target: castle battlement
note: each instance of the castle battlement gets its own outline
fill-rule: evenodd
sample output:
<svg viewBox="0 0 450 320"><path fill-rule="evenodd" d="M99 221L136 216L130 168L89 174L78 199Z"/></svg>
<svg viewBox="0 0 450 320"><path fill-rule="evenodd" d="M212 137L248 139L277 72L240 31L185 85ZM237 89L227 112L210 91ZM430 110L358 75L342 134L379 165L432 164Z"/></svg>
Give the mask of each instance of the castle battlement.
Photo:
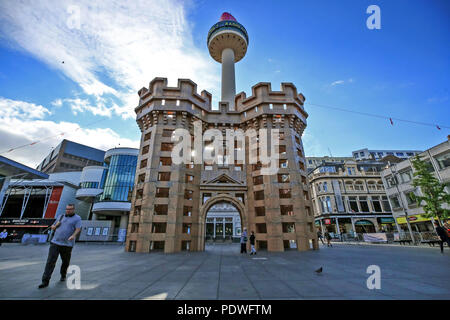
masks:
<svg viewBox="0 0 450 320"><path fill-rule="evenodd" d="M189 79L178 79L177 83L177 87L169 87L168 84L167 78L157 77L150 82L148 89L144 87L139 90L138 94L140 98L139 105L136 109L136 111L153 100L179 100L188 101L206 110L211 110L212 96L207 90L203 90L200 95L197 92L197 84Z"/></svg>

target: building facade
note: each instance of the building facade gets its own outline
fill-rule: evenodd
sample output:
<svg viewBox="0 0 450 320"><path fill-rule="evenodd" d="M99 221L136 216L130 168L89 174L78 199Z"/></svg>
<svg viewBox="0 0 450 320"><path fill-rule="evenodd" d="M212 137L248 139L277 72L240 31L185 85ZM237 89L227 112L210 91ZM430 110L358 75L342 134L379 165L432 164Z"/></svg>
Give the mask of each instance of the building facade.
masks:
<svg viewBox="0 0 450 320"><path fill-rule="evenodd" d="M331 163L329 162L336 163L344 163L344 162L349 160L353 160L353 158L351 157L338 157L325 156L321 157L306 157L306 161L308 172L313 169L325 163Z"/></svg>
<svg viewBox="0 0 450 320"><path fill-rule="evenodd" d="M387 164L373 161L358 161L350 160L343 163L326 163L313 170L309 175L309 179L316 224L323 232L328 231L334 235L362 233L372 233L382 231L390 231L396 228L381 176L381 171Z"/></svg>
<svg viewBox="0 0 450 320"><path fill-rule="evenodd" d="M386 188L386 192L393 211L393 215L396 220L400 230L407 231L406 213L413 231L418 232L434 231L433 219L422 217L423 210L410 195L412 194L421 195L420 188L415 188L412 186L413 174L413 167L410 159L391 165L383 171L381 177ZM442 183L446 184L446 191L450 194L450 143L448 140L419 154L422 160L428 161L430 170L437 179ZM446 204L445 208L450 209L450 204Z"/></svg>
<svg viewBox="0 0 450 320"><path fill-rule="evenodd" d="M38 165L37 169L45 173L50 173L74 171L82 171L83 167L94 165L102 165L105 151L94 148L64 139L57 147L52 150L42 162Z"/></svg>
<svg viewBox="0 0 450 320"><path fill-rule="evenodd" d="M0 209L0 228L6 228L10 233L15 230L16 234L13 241L20 241L24 234L38 234L43 231L49 226L61 215L65 214L65 209L67 204L75 204L77 214L83 219L88 219L90 206L85 203L75 199L81 172L61 172L49 174L47 179L36 179L30 180L14 179L10 181L8 188L5 193L2 206Z"/></svg>
<svg viewBox="0 0 450 320"><path fill-rule="evenodd" d="M76 198L90 204L91 206L91 215L89 220L98 221L98 227L92 222L86 222L83 226L80 238L83 240L99 240L106 241L110 240L125 241L127 226L128 228L128 218L131 206L131 193L135 183L135 178L136 168L139 150L132 148L115 148L106 151L104 158L104 166L88 166L83 169L80 181L80 188L76 194ZM108 226L100 221L112 221Z"/></svg>
<svg viewBox="0 0 450 320"><path fill-rule="evenodd" d="M361 150L352 151L353 158L358 161L365 160L380 160L387 156L395 156L403 160L416 155L422 152L417 150L370 150L366 148Z"/></svg>

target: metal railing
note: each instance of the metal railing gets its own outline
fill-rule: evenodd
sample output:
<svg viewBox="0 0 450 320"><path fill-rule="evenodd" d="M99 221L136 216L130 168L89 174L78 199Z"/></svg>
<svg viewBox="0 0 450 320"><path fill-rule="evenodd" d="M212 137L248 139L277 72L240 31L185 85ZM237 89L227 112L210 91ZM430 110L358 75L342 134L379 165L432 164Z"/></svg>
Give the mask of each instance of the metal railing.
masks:
<svg viewBox="0 0 450 320"><path fill-rule="evenodd" d="M379 235L383 235L379 237L379 241L373 239L369 241L367 240L370 235L374 235L376 234L366 233L366 237L364 233L346 233L342 234L330 233L332 241L347 242L358 242L387 243L392 244L397 243L402 245L405 244L428 244L432 245L440 242L440 238L435 231L417 232L413 232L414 242L411 238L411 234L405 230L400 232L392 232L376 233Z"/></svg>

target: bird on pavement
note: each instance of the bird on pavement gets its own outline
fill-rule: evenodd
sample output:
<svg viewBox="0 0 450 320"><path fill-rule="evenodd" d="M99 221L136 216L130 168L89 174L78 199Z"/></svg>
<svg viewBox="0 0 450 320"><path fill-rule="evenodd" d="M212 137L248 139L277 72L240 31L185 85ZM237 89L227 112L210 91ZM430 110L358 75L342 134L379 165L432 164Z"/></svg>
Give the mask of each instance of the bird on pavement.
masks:
<svg viewBox="0 0 450 320"><path fill-rule="evenodd" d="M318 274L322 273L323 269L323 267L321 267L318 269L314 271Z"/></svg>

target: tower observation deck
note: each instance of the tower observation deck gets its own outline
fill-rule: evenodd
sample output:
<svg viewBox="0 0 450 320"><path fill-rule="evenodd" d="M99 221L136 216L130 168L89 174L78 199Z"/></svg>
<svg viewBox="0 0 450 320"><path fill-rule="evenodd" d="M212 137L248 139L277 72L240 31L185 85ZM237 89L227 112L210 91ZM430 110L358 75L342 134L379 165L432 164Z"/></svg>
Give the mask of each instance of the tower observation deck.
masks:
<svg viewBox="0 0 450 320"><path fill-rule="evenodd" d="M208 33L207 42L208 47L211 57L216 61L222 64L221 100L221 101L229 103L230 110L235 110L235 98L236 94L235 77L235 69L234 64L242 59L246 53L249 41L246 29L230 14L226 12L221 15L220 21L212 26Z"/></svg>

